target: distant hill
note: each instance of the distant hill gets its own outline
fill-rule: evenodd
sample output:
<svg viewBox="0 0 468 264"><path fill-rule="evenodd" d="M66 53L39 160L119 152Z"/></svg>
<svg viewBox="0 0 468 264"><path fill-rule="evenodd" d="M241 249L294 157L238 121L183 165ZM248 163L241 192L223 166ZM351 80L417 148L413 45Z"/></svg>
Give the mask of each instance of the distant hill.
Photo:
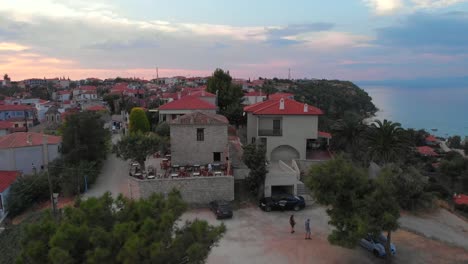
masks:
<svg viewBox="0 0 468 264"><path fill-rule="evenodd" d="M360 86L383 86L399 88L442 88L446 87L455 88L468 88L468 75L463 77L455 77L433 78L419 78L408 80L395 80L397 79L389 80L365 81L355 81Z"/></svg>

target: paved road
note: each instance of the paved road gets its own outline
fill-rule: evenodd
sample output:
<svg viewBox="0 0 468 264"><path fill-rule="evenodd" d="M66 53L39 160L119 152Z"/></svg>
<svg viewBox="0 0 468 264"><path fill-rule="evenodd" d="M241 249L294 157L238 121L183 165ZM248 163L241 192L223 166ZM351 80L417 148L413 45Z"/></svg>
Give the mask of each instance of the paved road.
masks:
<svg viewBox="0 0 468 264"><path fill-rule="evenodd" d="M117 158L115 154L108 154L107 158L103 165L101 173L95 182L88 191L88 192L83 195L84 198L91 197L98 197L108 191L111 192L114 197L117 197L119 193L123 193L125 196L130 197L130 191L128 177L129 167L129 163L119 158ZM112 135L112 142L115 143L120 139L120 135Z"/></svg>
<svg viewBox="0 0 468 264"><path fill-rule="evenodd" d="M289 231L289 212L274 212L266 213L254 206L250 206L235 211L233 219L221 221L227 226L227 231L217 246L213 248L207 259L207 264L262 263L269 264L298 263L383 263L382 259L377 259L370 253L359 247L353 250L330 245L326 237L331 232L331 228L328 224L329 219L323 207L315 206L309 207L302 211L295 213L296 223L296 233L292 234ZM397 255L394 263L468 263L468 251L460 248L451 247L439 242L400 229L393 236L397 249ZM188 212L182 216L182 223L186 220L192 220L196 218L206 220L213 225L220 223L208 209L196 209ZM305 240L303 230L304 220L311 218L312 240Z"/></svg>

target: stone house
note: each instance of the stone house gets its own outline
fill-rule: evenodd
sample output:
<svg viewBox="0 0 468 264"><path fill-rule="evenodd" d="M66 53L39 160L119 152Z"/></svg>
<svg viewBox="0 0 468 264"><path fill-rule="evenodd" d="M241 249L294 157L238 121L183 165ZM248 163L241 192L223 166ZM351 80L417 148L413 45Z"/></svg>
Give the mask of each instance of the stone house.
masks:
<svg viewBox="0 0 468 264"><path fill-rule="evenodd" d="M216 114L216 107L215 105L195 96L184 96L177 100L172 101L163 105L159 107L158 112L159 110L159 122L169 122L175 119L180 116L191 113L195 112L200 111Z"/></svg>
<svg viewBox="0 0 468 264"><path fill-rule="evenodd" d="M51 105L45 114L45 120L48 127L53 128L57 128L62 122L61 117L61 113L58 108L57 106L52 106Z"/></svg>
<svg viewBox="0 0 468 264"><path fill-rule="evenodd" d="M170 122L171 154L172 164L177 164L182 166L187 165L202 165L212 163L226 163L228 156L228 121L226 117L212 113L206 112L200 112L198 111L178 117Z"/></svg>

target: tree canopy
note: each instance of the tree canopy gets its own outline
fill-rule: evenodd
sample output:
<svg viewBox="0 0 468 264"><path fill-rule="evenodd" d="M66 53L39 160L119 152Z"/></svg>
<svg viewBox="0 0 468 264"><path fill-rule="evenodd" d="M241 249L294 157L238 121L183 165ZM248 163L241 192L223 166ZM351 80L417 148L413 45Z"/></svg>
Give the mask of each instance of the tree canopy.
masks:
<svg viewBox="0 0 468 264"><path fill-rule="evenodd" d="M203 263L211 248L221 237L225 230L224 224L216 227L207 224L205 221L197 220L180 224L175 223L186 209L186 205L177 191L172 191L167 198L155 194L147 199L135 200L126 199L121 195L114 200L109 192L99 198L90 198L84 201L77 200L75 207L66 207L59 221L54 221L49 211L40 222L28 225L24 232L24 236L22 240L22 251L16 263L155 263Z"/></svg>
<svg viewBox="0 0 468 264"><path fill-rule="evenodd" d="M67 118L62 128L62 151L67 161L74 161L84 160L94 162L99 162L105 159L109 148L110 132L104 128L104 122L101 118L100 114L90 111L84 111L67 116Z"/></svg>
<svg viewBox="0 0 468 264"><path fill-rule="evenodd" d="M130 121L129 125L129 129L130 133L140 132L145 133L150 131L150 124L145 112L142 107L141 109L140 107L135 107L131 110L129 119Z"/></svg>
<svg viewBox="0 0 468 264"><path fill-rule="evenodd" d="M409 141L406 137L406 135L401 127L401 123L396 123L386 120L382 121L376 119L370 126L368 133L368 153L371 159L372 160L381 164L385 164L401 160L407 153L410 149Z"/></svg>
<svg viewBox="0 0 468 264"><path fill-rule="evenodd" d="M243 155L242 157L243 161L250 170L247 180L251 193L259 196L263 194L263 187L265 179L267 173L266 162L266 148L262 145L250 144L243 147Z"/></svg>
<svg viewBox="0 0 468 264"><path fill-rule="evenodd" d="M143 169L145 167L145 163L147 156L151 155L159 150L161 141L161 138L153 133L144 134L140 132L136 132L124 136L117 144L113 146L113 152L117 154L117 156L121 157L127 160L128 159L138 162Z"/></svg>
<svg viewBox="0 0 468 264"><path fill-rule="evenodd" d="M243 96L244 94L241 87L232 83L232 78L227 70L226 72L221 69L216 69L213 74L208 80L207 87L207 91L212 93L217 94L217 101L220 113L226 116L230 122L236 124L240 124L243 120L243 107L242 109Z"/></svg>
<svg viewBox="0 0 468 264"><path fill-rule="evenodd" d="M372 102L372 98L362 89L357 86L353 83L348 81L328 80L313 80L299 83L291 88L290 92L294 93L295 97L300 99L311 105L315 106L321 109L325 112L325 115L320 117L319 124L321 130L325 131L329 131L333 122L344 117L345 112L352 112L357 114L364 118L370 117L378 110Z"/></svg>

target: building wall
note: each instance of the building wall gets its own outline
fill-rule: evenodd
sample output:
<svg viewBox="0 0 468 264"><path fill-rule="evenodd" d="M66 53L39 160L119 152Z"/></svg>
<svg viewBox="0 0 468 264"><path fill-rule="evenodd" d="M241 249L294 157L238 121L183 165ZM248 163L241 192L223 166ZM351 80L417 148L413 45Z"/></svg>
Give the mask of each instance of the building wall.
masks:
<svg viewBox="0 0 468 264"><path fill-rule="evenodd" d="M247 142L248 144L252 143L252 138L257 138L257 117L250 113L247 113Z"/></svg>
<svg viewBox="0 0 468 264"><path fill-rule="evenodd" d="M249 105L254 104L260 102L264 102L262 101L266 100L266 95L261 95L263 96L244 96L244 102L242 102L246 105Z"/></svg>
<svg viewBox="0 0 468 264"><path fill-rule="evenodd" d="M230 201L234 200L234 177L230 176L214 176L212 177L203 177L179 179L164 179L140 180L129 176L130 182L131 180L130 187L132 193L138 193L141 198L146 198L150 196L154 193L167 194L176 187L181 193L183 200L190 204L205 205L214 200L225 200Z"/></svg>
<svg viewBox="0 0 468 264"><path fill-rule="evenodd" d="M33 168L33 163L37 170L40 170L41 166L44 165L47 165L47 160L44 164L44 161L47 157L43 150L43 146L32 146L28 147L6 149L0 149L0 170L17 170L21 171L26 174L30 174L33 173ZM58 145L48 145L48 161L50 162L59 157Z"/></svg>
<svg viewBox="0 0 468 264"><path fill-rule="evenodd" d="M195 164L203 164L214 163L213 158L213 152L221 152L221 161L218 163L224 163L226 159L225 153L228 143L228 133L227 125L171 125L170 133L171 143L171 154L172 164L184 165ZM197 141L197 128L204 128L204 141Z"/></svg>
<svg viewBox="0 0 468 264"><path fill-rule="evenodd" d="M267 159L270 160L272 151L277 147L283 145L288 145L296 149L300 155L300 159L306 159L306 145L307 139L318 139L318 116L302 115L283 115L281 124L282 132L282 136L264 136L267 140ZM251 143L253 137L257 137L257 116L248 113L247 128L248 143ZM268 122L272 120L265 119L267 120L259 120L265 128L272 129ZM255 141L260 142L259 137Z"/></svg>
<svg viewBox="0 0 468 264"><path fill-rule="evenodd" d="M3 219L3 218L7 212L6 207L7 209L8 195L9 197L10 187L9 187L6 189L1 193L0 193L2 204L2 208L0 208L0 220Z"/></svg>
<svg viewBox="0 0 468 264"><path fill-rule="evenodd" d="M3 136L8 134L9 133L8 129L0 129L0 136Z"/></svg>

